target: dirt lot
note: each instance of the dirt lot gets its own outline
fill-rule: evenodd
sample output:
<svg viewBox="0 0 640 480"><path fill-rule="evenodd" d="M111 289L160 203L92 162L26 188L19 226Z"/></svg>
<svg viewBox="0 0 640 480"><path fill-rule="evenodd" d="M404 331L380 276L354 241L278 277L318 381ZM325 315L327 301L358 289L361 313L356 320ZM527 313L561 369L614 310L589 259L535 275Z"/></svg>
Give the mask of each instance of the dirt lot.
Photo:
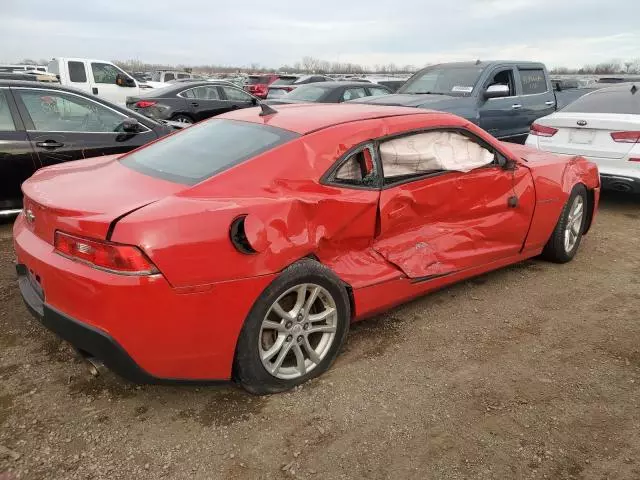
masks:
<svg viewBox="0 0 640 480"><path fill-rule="evenodd" d="M109 373L93 379L69 348L33 320L23 306L14 282L10 225L0 225L0 473L0 479L149 479L304 478L308 479L393 478L439 479L478 478L622 479L640 476L640 198L607 195L594 230L587 236L575 261L563 267L534 260L459 284L354 326L342 354L330 372L291 393L255 398L233 387L181 387L133 386Z"/></svg>

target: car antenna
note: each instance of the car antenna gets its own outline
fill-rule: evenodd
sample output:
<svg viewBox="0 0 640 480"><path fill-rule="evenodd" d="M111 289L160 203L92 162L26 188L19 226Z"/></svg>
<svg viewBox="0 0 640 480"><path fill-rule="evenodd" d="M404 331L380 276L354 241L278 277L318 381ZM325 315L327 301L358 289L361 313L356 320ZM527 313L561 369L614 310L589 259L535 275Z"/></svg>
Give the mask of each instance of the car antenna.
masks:
<svg viewBox="0 0 640 480"><path fill-rule="evenodd" d="M635 84L633 86L632 84L631 90L630 90L632 94L635 94L636 93L638 89Z"/></svg>
<svg viewBox="0 0 640 480"><path fill-rule="evenodd" d="M481 62L480 58L479 60L478 58L475 63L475 65L479 65Z"/></svg>
<svg viewBox="0 0 640 480"><path fill-rule="evenodd" d="M276 114L279 112L265 103L260 102L259 105L261 109L259 116L267 116L271 115Z"/></svg>

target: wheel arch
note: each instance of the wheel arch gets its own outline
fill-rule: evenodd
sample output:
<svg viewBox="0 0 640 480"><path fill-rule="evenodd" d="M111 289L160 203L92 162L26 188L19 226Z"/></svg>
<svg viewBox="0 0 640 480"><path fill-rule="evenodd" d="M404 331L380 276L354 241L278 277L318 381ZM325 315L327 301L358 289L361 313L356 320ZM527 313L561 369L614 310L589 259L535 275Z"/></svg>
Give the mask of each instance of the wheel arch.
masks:
<svg viewBox="0 0 640 480"><path fill-rule="evenodd" d="M587 217L585 221L585 225L583 231L583 235L587 233L590 229L592 225L594 217L595 211L595 199L596 197L594 188L589 188L585 185L587 193Z"/></svg>
<svg viewBox="0 0 640 480"><path fill-rule="evenodd" d="M286 266L280 273L294 263L304 259L309 259L313 260L322 265L328 269L339 279L346 291L350 306L350 321L352 322L356 318L355 309L356 307L354 294L353 287L338 274L331 266L326 263L322 262L318 256L314 253L309 253L309 254L297 260L291 264Z"/></svg>
<svg viewBox="0 0 640 480"><path fill-rule="evenodd" d="M176 112L171 116L171 120L175 119L177 117L181 116L186 117L192 120L193 123L196 123L196 120L192 114L184 112Z"/></svg>

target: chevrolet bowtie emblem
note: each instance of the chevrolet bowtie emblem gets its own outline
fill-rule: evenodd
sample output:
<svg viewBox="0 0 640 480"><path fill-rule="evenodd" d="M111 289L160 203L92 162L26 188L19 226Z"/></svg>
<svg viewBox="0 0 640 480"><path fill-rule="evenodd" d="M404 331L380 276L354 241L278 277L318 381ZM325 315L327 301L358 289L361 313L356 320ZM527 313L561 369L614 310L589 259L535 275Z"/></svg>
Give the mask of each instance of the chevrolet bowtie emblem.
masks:
<svg viewBox="0 0 640 480"><path fill-rule="evenodd" d="M25 215L26 219L29 224L33 224L36 218L32 210L29 209L25 211Z"/></svg>

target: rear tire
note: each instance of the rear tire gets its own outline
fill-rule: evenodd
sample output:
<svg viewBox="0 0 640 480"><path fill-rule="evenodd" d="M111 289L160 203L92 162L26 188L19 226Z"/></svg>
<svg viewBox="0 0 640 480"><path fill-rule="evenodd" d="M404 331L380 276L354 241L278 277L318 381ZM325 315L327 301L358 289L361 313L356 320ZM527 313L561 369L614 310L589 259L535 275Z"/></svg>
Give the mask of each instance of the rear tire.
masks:
<svg viewBox="0 0 640 480"><path fill-rule="evenodd" d="M177 114L172 117L171 120L176 122L188 124L192 124L195 122L194 121L190 116L181 114Z"/></svg>
<svg viewBox="0 0 640 480"><path fill-rule="evenodd" d="M573 189L561 213L556 226L549 240L543 250L542 257L555 263L566 263L572 260L576 254L581 241L587 219L587 214L588 202L587 191L584 185L578 183Z"/></svg>
<svg viewBox="0 0 640 480"><path fill-rule="evenodd" d="M234 362L234 374L236 381L251 393L260 395L285 391L321 374L329 368L337 356L347 334L351 315L349 299L345 288L339 279L330 269L311 259L304 259L288 267L268 286L255 303L245 322L238 340Z"/></svg>

